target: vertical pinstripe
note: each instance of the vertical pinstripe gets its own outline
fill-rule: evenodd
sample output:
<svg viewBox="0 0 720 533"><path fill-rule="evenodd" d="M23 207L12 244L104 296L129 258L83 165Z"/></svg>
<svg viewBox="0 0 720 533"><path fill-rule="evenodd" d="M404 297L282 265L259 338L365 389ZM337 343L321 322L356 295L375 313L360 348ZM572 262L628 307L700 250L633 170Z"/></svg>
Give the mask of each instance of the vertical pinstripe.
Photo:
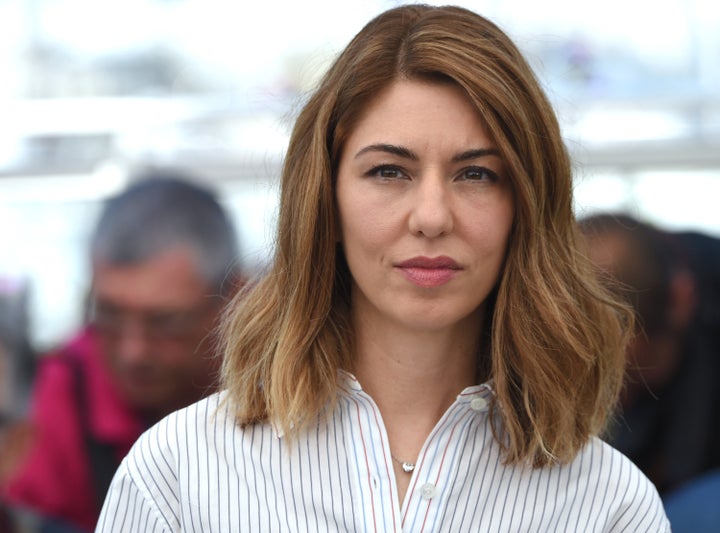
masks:
<svg viewBox="0 0 720 533"><path fill-rule="evenodd" d="M489 386L466 388L434 428L420 452L404 503L400 507L385 428L375 403L351 376L347 376L336 410L289 446L270 423L238 428L227 411L219 407L220 395L215 395L167 417L140 438L116 474L98 525L97 532L273 532L277 531L428 532L485 531L506 532L662 532L670 530L657 491L628 459L597 439L593 439L571 463L537 470L525 464L504 465L489 424L487 410L471 403L474 398L490 398Z"/></svg>

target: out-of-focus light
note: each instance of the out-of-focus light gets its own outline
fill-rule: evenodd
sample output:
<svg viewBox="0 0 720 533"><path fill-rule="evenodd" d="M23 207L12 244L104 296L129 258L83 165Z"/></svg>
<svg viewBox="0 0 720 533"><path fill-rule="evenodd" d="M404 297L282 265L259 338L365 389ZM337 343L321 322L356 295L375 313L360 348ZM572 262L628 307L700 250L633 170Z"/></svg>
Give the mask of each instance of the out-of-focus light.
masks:
<svg viewBox="0 0 720 533"><path fill-rule="evenodd" d="M690 131L690 127L683 115L654 110L611 110L598 108L584 112L575 123L568 125L565 130L567 136L582 143L595 145L636 141L658 140L678 138L688 135Z"/></svg>
<svg viewBox="0 0 720 533"><path fill-rule="evenodd" d="M680 229L695 229L720 235L720 213L717 208L717 201L720 196L720 171L687 171L658 171L638 173L634 181L633 194L639 212L654 220L666 227Z"/></svg>
<svg viewBox="0 0 720 533"><path fill-rule="evenodd" d="M574 197L575 209L578 216L586 216L595 211L616 211L626 207L631 198L631 188L627 181L616 175L608 175L600 174L577 179L574 188Z"/></svg>
<svg viewBox="0 0 720 533"><path fill-rule="evenodd" d="M101 199L123 188L128 179L119 168L109 164L100 166L95 172L88 174L48 175L18 176L5 176L0 179L0 204L7 203L53 203L79 201L93 201Z"/></svg>

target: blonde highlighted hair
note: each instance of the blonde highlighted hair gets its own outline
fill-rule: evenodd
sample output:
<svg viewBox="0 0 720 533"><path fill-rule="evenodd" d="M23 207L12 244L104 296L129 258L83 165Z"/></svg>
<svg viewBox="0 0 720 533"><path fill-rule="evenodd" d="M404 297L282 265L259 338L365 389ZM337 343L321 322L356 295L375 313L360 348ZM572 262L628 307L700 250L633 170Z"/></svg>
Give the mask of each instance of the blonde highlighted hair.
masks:
<svg viewBox="0 0 720 533"><path fill-rule="evenodd" d="M631 314L604 291L578 244L573 214L571 166L553 110L526 61L508 36L490 21L464 8L408 5L388 10L369 22L340 54L302 110L292 133L283 169L275 258L269 270L251 289L237 296L227 311L222 331L224 354L223 381L241 425L270 419L291 436L311 422L337 397L338 369L353 370L353 334L348 317L350 277L341 252L336 245L335 174L346 140L369 102L394 80L405 79L457 84L478 109L509 170L515 197L516 212L507 261L490 308L491 326L488 351L479 362L493 380L499 408L494 415L503 419L496 436L510 462L529 461L538 466L571 459L592 434L598 434L614 405L622 382L625 347Z"/></svg>

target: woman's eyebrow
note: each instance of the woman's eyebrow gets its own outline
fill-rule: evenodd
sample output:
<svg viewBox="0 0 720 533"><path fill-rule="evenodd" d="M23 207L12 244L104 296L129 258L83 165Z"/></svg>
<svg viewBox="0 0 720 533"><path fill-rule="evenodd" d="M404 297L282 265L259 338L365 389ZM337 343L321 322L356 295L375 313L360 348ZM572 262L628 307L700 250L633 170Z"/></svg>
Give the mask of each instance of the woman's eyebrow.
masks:
<svg viewBox="0 0 720 533"><path fill-rule="evenodd" d="M481 148L477 149L471 149L458 154L452 158L452 162L457 163L489 156L495 156L500 157L501 155L498 149L492 148Z"/></svg>
<svg viewBox="0 0 720 533"><path fill-rule="evenodd" d="M381 152L390 154L415 161L419 160L419 157L414 152L407 148L395 145L383 143L379 143L375 144L369 145L356 152L355 159L362 155L369 152Z"/></svg>
<svg viewBox="0 0 720 533"><path fill-rule="evenodd" d="M386 153L415 161L419 160L418 155L414 152L406 147L384 143L376 143L364 147L355 154L355 159L366 153L371 152L379 152ZM456 155L452 159L452 163L457 163L484 157L491 156L495 156L500 157L500 151L494 148L478 148L464 151Z"/></svg>

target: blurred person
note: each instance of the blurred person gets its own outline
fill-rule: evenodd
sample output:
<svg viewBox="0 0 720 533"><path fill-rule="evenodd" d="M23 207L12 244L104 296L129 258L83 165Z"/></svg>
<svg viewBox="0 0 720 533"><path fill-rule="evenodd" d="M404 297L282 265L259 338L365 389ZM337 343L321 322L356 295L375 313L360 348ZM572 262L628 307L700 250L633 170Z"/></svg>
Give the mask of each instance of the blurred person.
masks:
<svg viewBox="0 0 720 533"><path fill-rule="evenodd" d="M24 418L13 401L18 388L17 381L16 363L17 353L10 349L11 343L6 341L7 337L0 327L0 492L6 484L8 479L23 460L32 434L31 426ZM14 511L0 499L0 533L12 533L21 531L21 520Z"/></svg>
<svg viewBox="0 0 720 533"><path fill-rule="evenodd" d="M116 473L98 524L98 533L137 531L393 531L493 531L669 532L658 492L636 466L597 436L614 404L622 381L631 310L606 292L579 247L573 214L571 166L554 113L532 71L512 40L487 18L457 6L403 5L378 15L355 36L326 73L297 118L284 160L275 259L264 277L232 301L223 321L223 390L163 419L139 439Z"/></svg>
<svg viewBox="0 0 720 533"><path fill-rule="evenodd" d="M116 467L142 432L165 415L215 391L219 361L214 355L213 330L227 295L241 282L235 231L228 216L212 192L180 174L158 172L140 176L124 191L107 201L92 235L89 249L92 273L88 324L78 335L52 354L42 358L32 401L36 440L24 464L9 481L5 495L9 503L40 515L45 531L93 530L105 492Z"/></svg>
<svg viewBox="0 0 720 533"><path fill-rule="evenodd" d="M720 466L720 322L718 318L719 302L717 288L720 281L719 239L695 233L678 233L667 231L624 214L602 213L581 219L580 224L588 244L588 254L597 265L619 283L618 288L635 308L638 318L638 329L629 347L626 381L621 400L619 416L611 426L606 438L639 466L656 485L663 496L704 473Z"/></svg>
<svg viewBox="0 0 720 533"><path fill-rule="evenodd" d="M698 287L697 310L695 317L698 326L704 328L705 331L713 331L720 332L720 238L696 231L681 231L672 233L682 247L682 254L693 274L695 282Z"/></svg>
<svg viewBox="0 0 720 533"><path fill-rule="evenodd" d="M0 278L0 494L9 479L24 459L33 435L32 426L26 416L26 402L33 379L35 367L35 354L29 339L26 316L27 286L14 280ZM21 516L0 499L0 532L26 531L26 525Z"/></svg>
<svg viewBox="0 0 720 533"><path fill-rule="evenodd" d="M0 408L7 415L14 417L21 417L25 415L30 390L34 377L36 362L36 354L30 340L27 310L30 289L27 280L11 277L0 277L0 342L4 351L4 356L0 362L4 368L4 372L0 373Z"/></svg>
<svg viewBox="0 0 720 533"><path fill-rule="evenodd" d="M668 517L671 522L673 533L717 533L720 529L720 480L720 468L707 472L695 477L675 490L671 490L663 497Z"/></svg>
<svg viewBox="0 0 720 533"><path fill-rule="evenodd" d="M8 471L12 471L14 467L17 447L11 443L12 421L6 411L6 407L0 399L0 489L4 486ZM7 367L7 361L9 357L5 345L0 338L0 385L0 393L5 393L8 386ZM0 532L14 533L16 529L12 515L10 511L2 500L0 500Z"/></svg>

